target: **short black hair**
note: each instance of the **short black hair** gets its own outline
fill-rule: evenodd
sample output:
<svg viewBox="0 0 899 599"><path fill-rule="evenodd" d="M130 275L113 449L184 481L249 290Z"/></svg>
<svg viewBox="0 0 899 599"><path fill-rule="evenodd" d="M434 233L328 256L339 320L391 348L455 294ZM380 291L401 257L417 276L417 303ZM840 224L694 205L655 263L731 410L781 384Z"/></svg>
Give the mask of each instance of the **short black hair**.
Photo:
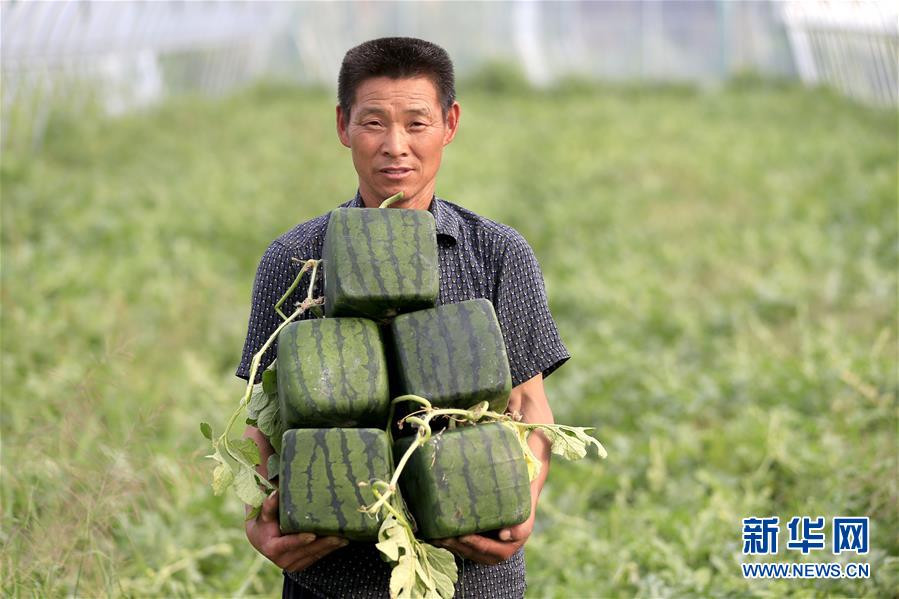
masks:
<svg viewBox="0 0 899 599"><path fill-rule="evenodd" d="M416 38L404 37L386 37L367 41L347 51L342 63L338 79L338 101L344 113L348 118L358 87L367 79L381 77L396 79L423 76L428 77L436 88L445 119L455 100L455 81L453 63L445 50L436 44Z"/></svg>

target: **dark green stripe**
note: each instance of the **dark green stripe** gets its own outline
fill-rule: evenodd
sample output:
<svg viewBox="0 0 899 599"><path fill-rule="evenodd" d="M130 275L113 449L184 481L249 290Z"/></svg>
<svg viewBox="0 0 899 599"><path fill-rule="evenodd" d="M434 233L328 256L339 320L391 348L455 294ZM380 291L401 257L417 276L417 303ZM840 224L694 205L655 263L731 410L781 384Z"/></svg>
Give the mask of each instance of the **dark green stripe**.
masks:
<svg viewBox="0 0 899 599"><path fill-rule="evenodd" d="M420 257L422 256L422 244L421 242L422 234L425 228L418 223L414 213L409 212L410 218L411 216L413 233L412 237L415 242L416 257L419 257L419 260L413 261L417 266L415 274L415 288L418 294L422 294L423 282L423 269Z"/></svg>
<svg viewBox="0 0 899 599"><path fill-rule="evenodd" d="M520 460L525 471L527 471L527 467L524 461L522 450L514 432L508 429L502 431L499 436L505 452L505 456L512 460ZM530 481L523 485L521 479L515 481L515 492L520 506L530 506L531 499L530 492ZM526 490L526 497L521 493ZM527 475L523 479L528 480Z"/></svg>
<svg viewBox="0 0 899 599"><path fill-rule="evenodd" d="M363 344L365 348L367 360L366 364L368 376L368 391L367 395L364 399L368 400L369 404L376 404L372 400L381 395L378 390L378 384L383 363L380 356L377 354L370 337L371 327L364 322L359 324L361 331ZM380 342L380 338L375 340Z"/></svg>
<svg viewBox="0 0 899 599"><path fill-rule="evenodd" d="M395 210L392 212L384 212L382 215L386 230L387 238L387 250L391 265L394 271L394 276L397 280L397 287L396 291L401 294L404 292L405 282L404 278L401 273L401 266L400 261L396 253L395 241L393 227L394 213L399 213Z"/></svg>
<svg viewBox="0 0 899 599"><path fill-rule="evenodd" d="M331 460L326 437L329 429L320 429L315 432L315 438L316 442L322 450L326 475L328 479L328 487L331 497L330 507L337 520L339 532L343 532L347 527L347 521L343 511L343 503L336 494L335 481Z"/></svg>
<svg viewBox="0 0 899 599"><path fill-rule="evenodd" d="M501 496L500 482L497 474L495 458L492 437L493 432L489 426L482 425L474 427L479 431L479 435L484 446L484 451L487 457L493 481L494 494L496 499L496 513L502 515L503 513L503 502Z"/></svg>
<svg viewBox="0 0 899 599"><path fill-rule="evenodd" d="M336 400L334 396L332 376L330 369L323 368L327 361L324 354L322 328L319 323L325 321L319 321L314 323L311 333L315 342L316 351L314 355L317 359L317 371L314 376L323 383L320 387L320 391L328 401L333 411L336 407ZM318 398L310 396L307 401L314 404Z"/></svg>
<svg viewBox="0 0 899 599"><path fill-rule="evenodd" d="M470 464L464 442L466 435L459 433L459 452L463 461L462 476L465 481L469 499L468 503L477 528L481 529L480 520L480 516L477 509L477 502L478 494L477 494L472 481L472 474L470 470Z"/></svg>
<svg viewBox="0 0 899 599"><path fill-rule="evenodd" d="M360 233L364 236L369 250L368 257L372 258L376 256L375 252L370 228L378 216L377 212L374 214L371 212L379 209L360 209L363 211L361 216L363 225L360 229ZM387 296L388 292L383 280L378 261L379 260L369 259L367 264L371 267L371 272L381 292L382 296Z"/></svg>
<svg viewBox="0 0 899 599"><path fill-rule="evenodd" d="M359 481L353 472L350 457L350 450L348 444L346 435L343 429L335 429L340 439L343 461L347 474L347 478L348 482L352 487L356 495L358 507L363 507L366 503L361 493L361 489L357 484ZM369 451L364 451L364 453L369 454Z"/></svg>
<svg viewBox="0 0 899 599"><path fill-rule="evenodd" d="M419 464L417 469L425 469L430 468L436 482L437 488L441 491L436 496L431 498L433 505L429 505L428 508L433 510L435 518L442 518L446 517L443 507L446 502L441 500L442 497L448 499L452 498L449 482L449 478L445 470L442 466L442 459L432 459L436 453L442 450L441 443L442 439L439 435L429 440L430 451L421 451L425 448L420 448L416 453L415 457L419 457ZM414 474L420 480L425 480L421 473Z"/></svg>
<svg viewBox="0 0 899 599"><path fill-rule="evenodd" d="M282 461L281 470L279 474L279 484L283 490L284 496L280 499L285 502L283 506L279 506L279 515L284 512L287 517L287 527L296 527L296 516L290 514L290 507L296 503L293 497L293 491L291 486L293 477L293 468L290 467L290 462L295 454L295 435L291 434L287 436L287 443L283 444L281 457Z"/></svg>
<svg viewBox="0 0 899 599"><path fill-rule="evenodd" d="M472 318L471 310L473 307L470 302L465 302L458 305L458 322L462 332L468 340L468 348L470 359L468 362L471 366L471 379L473 389L482 389L485 384L481 380L483 346L478 342L479 332L475 327Z"/></svg>
<svg viewBox="0 0 899 599"><path fill-rule="evenodd" d="M449 388L445 386L441 376L442 370L438 354L434 346L436 342L431 325L432 319L437 315L433 310L419 312L413 320L416 326L416 341L423 340L427 349L424 353L430 357L430 373L424 365L419 374L425 380L421 381L422 387L429 390L434 397L428 397L427 399L438 402L443 403L452 387L452 381L449 381ZM433 385L426 384L429 379Z"/></svg>
<svg viewBox="0 0 899 599"><path fill-rule="evenodd" d="M331 389L331 405L334 407L334 416L343 416L345 410L341 409L347 407L346 402L351 399L348 392L349 384L344 361L344 351L345 339L342 329L345 321L341 319L332 319L334 332L334 344L336 348L338 365L338 372L333 375L329 372L329 376L335 376L338 378L340 387L340 407L338 403L334 388Z"/></svg>
<svg viewBox="0 0 899 599"><path fill-rule="evenodd" d="M383 473L377 472L373 460L374 450L377 446L379 439L379 434L371 431L370 429L359 429L358 433L362 443L366 449L365 454L369 477L365 480L368 481L372 478L380 477Z"/></svg>
<svg viewBox="0 0 899 599"><path fill-rule="evenodd" d="M436 328L446 347L446 367L445 371L449 378L449 386L451 391L445 401L455 404L460 398L461 392L466 386L464 380L457 374L454 359L457 355L462 356L461 352L457 354L454 350L452 341L453 333L451 332L447 321L455 316L456 308L452 308L438 309L434 311L434 324L436 324ZM436 350L432 354L440 354ZM441 372L445 369L440 368Z"/></svg>
<svg viewBox="0 0 899 599"><path fill-rule="evenodd" d="M310 452L308 464L306 470L306 507L310 506L314 504L314 492L316 485L316 478L314 474L315 469L314 464L316 460L316 452L317 446L313 445ZM307 519L314 524L318 524L320 520L319 516L313 509L312 511L306 510ZM296 454L296 449L297 437L295 432L292 436L294 443L294 453L290 460L291 466ZM296 525L300 525L299 521ZM292 471L292 468L287 469Z"/></svg>
<svg viewBox="0 0 899 599"><path fill-rule="evenodd" d="M300 350L297 338L301 331L300 326L305 328L316 327L317 323L311 322L306 324L295 323L291 325L291 335L289 339L289 347L292 364L288 366L288 375L293 374L289 379L299 387L300 393L293 393L293 399L304 406L308 406L321 416L317 403L311 399L311 394L308 388L303 367L305 357L300 356ZM299 406L292 406L293 412L290 419L285 419L284 423L286 427L291 428L299 424L298 420L302 420Z"/></svg>
<svg viewBox="0 0 899 599"><path fill-rule="evenodd" d="M504 338L495 313L495 310L489 300L484 299L478 302L478 310L482 313L485 324L485 328L493 337L497 348L503 349L501 353L506 362L506 368L508 368L508 359L506 354Z"/></svg>
<svg viewBox="0 0 899 599"><path fill-rule="evenodd" d="M350 270L356 278L358 289L365 289L366 287L364 274L358 261L352 240L353 239L349 221L350 216L350 212L341 212L339 221L343 226L343 235L341 241L341 258L350 262ZM341 295L346 294L346 287L341 279L339 284Z"/></svg>

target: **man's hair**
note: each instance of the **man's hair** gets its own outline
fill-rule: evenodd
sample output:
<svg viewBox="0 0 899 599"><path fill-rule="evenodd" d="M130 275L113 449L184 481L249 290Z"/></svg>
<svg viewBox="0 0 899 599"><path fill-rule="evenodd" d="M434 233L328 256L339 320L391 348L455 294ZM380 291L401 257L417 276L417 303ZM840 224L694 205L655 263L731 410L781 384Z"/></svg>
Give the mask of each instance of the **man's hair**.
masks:
<svg viewBox="0 0 899 599"><path fill-rule="evenodd" d="M349 50L344 57L338 77L338 102L348 119L359 86L367 79L381 77L396 79L423 76L428 77L435 86L445 119L455 99L455 82L453 64L447 52L439 46L421 39L405 37L387 37L367 41Z"/></svg>

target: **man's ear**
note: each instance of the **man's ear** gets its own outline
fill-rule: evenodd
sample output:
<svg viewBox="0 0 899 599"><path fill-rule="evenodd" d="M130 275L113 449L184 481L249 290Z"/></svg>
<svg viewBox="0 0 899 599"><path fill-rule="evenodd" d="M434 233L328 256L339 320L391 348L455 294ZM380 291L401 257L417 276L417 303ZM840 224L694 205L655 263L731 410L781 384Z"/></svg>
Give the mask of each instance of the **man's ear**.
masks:
<svg viewBox="0 0 899 599"><path fill-rule="evenodd" d="M447 130L445 136L443 145L445 146L449 144L454 138L458 129L461 112L461 108L458 102L454 102L447 114L446 120Z"/></svg>
<svg viewBox="0 0 899 599"><path fill-rule="evenodd" d="M350 147L349 137L347 131L349 114L344 114L341 105L336 105L336 123L338 136L341 143L346 147Z"/></svg>

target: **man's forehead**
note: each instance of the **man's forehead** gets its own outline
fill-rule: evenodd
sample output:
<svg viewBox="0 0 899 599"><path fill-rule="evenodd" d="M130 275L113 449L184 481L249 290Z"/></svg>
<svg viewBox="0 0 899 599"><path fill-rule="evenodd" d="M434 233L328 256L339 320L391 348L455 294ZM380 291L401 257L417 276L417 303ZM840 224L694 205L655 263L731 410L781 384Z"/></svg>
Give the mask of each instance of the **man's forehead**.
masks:
<svg viewBox="0 0 899 599"><path fill-rule="evenodd" d="M387 113L390 107L389 103L367 102L357 104L358 113L375 114ZM401 108L400 112L404 114L421 115L428 115L432 113L432 109L426 105L413 105Z"/></svg>
<svg viewBox="0 0 899 599"><path fill-rule="evenodd" d="M367 111L393 109L399 107L402 112L410 112L431 113L438 106L439 102L434 84L428 78L422 77L398 79L380 77L364 80L356 91L355 108Z"/></svg>

